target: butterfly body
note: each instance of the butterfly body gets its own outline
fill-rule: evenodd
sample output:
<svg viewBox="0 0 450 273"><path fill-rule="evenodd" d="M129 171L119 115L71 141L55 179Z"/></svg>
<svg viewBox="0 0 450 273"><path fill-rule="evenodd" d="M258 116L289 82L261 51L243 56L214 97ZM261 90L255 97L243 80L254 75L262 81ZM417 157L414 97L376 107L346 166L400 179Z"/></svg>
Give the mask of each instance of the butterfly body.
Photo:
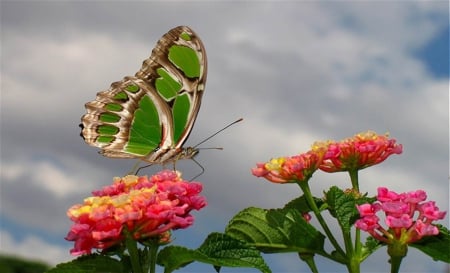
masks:
<svg viewBox="0 0 450 273"><path fill-rule="evenodd" d="M97 147L101 149L100 153L107 157L118 158L136 158L152 163L165 163L195 156L199 151L193 147L183 148L183 145L190 133L198 113L205 86L207 66L206 54L203 44L196 34L189 27L181 26L173 29L167 33L158 41L149 58L144 61L140 70L133 76L127 76L121 81L112 83L110 89L98 93L96 99L85 104L87 112L82 118L82 136L89 145Z"/></svg>

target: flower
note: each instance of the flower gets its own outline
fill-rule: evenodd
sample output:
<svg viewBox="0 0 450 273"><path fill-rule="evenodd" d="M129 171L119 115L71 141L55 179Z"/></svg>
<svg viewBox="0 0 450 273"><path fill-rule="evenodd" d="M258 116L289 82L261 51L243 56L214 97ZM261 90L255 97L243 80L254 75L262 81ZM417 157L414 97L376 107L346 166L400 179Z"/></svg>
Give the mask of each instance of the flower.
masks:
<svg viewBox="0 0 450 273"><path fill-rule="evenodd" d="M318 168L322 161L323 153L319 150L311 150L305 153L288 157L283 157L272 159L266 163L257 163L257 167L252 169L252 174L258 177L263 177L272 182L277 183L300 182L307 181Z"/></svg>
<svg viewBox="0 0 450 273"><path fill-rule="evenodd" d="M114 184L93 192L93 196L86 198L83 203L72 206L67 212L68 217L74 222L66 237L67 241L74 241L74 248L70 251L72 255L90 254L93 248L103 250L123 242L125 238L125 231L130 233L133 239L143 241L156 238L161 244L170 242L170 230L185 228L193 224L194 218L189 212L194 209L199 210L207 205L206 199L198 194L202 191L201 183L183 181L179 172L164 170L150 177L129 175L122 178L114 178Z"/></svg>
<svg viewBox="0 0 450 273"><path fill-rule="evenodd" d="M320 165L320 169L326 172L353 171L361 169L381 163L388 157L393 154L402 154L402 144L396 144L396 139L389 139L387 134L385 135L379 135L372 131L368 131L357 134L350 138L338 142L332 141L328 141L324 143L315 143L316 146L322 145L322 146L326 145L329 148L325 154L323 163Z"/></svg>
<svg viewBox="0 0 450 273"><path fill-rule="evenodd" d="M405 245L419 240L425 236L435 235L439 234L439 229L431 222L444 218L447 213L439 210L434 201L423 202L427 197L425 191L421 190L403 193L399 194L384 187L378 188L377 203L357 205L357 209L362 217L355 222L355 226L360 229L366 231L375 238L390 245ZM379 222L380 219L375 214L379 211L385 212L385 223L389 229L384 229ZM416 219L413 218L417 215Z"/></svg>

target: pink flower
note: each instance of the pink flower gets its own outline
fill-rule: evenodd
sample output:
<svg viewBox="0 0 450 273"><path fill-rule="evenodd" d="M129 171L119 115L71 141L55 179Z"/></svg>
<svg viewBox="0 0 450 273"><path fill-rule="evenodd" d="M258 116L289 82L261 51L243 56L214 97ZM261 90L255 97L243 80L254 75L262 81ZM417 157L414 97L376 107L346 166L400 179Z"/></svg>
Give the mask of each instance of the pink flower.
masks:
<svg viewBox="0 0 450 273"><path fill-rule="evenodd" d="M383 187L379 187L377 190L378 194L377 196L377 200L381 202L391 201L395 201L400 199L400 195L392 191L389 191L387 188Z"/></svg>
<svg viewBox="0 0 450 273"><path fill-rule="evenodd" d="M383 162L386 158L393 154L402 154L402 145L396 143L396 139L389 139L387 135L379 135L371 131L361 133L357 134L350 138L338 142L330 141L326 142L328 149L325 154L323 163L320 165L320 169L326 172L355 171Z"/></svg>
<svg viewBox="0 0 450 273"><path fill-rule="evenodd" d="M369 215L359 219L355 222L355 226L360 229L366 231L370 231L375 229L379 227L380 225L378 224L379 220L379 218L375 215Z"/></svg>
<svg viewBox="0 0 450 273"><path fill-rule="evenodd" d="M408 192L404 194L405 196L401 197L407 202L413 204L419 203L420 202L426 200L427 196L426 192L422 190L418 190L416 191Z"/></svg>
<svg viewBox="0 0 450 273"><path fill-rule="evenodd" d="M433 201L423 202L426 198L426 193L422 190L398 194L383 187L379 187L377 199L378 201L373 204L368 204L356 205L361 217L355 223L356 228L369 232L375 238L388 244L393 244L398 241L401 244L413 243L419 240L424 236L430 236L439 234L438 228L432 224L432 221L445 218L446 212L440 211ZM385 222L388 228L386 231L379 223L379 219L375 213L379 211L383 211L386 217ZM412 219L418 212L417 219Z"/></svg>
<svg viewBox="0 0 450 273"><path fill-rule="evenodd" d="M405 228L407 229L411 227L413 223L412 219L406 214L400 215L402 216L396 217L391 215L387 215L386 218L386 225L393 229L398 228Z"/></svg>
<svg viewBox="0 0 450 273"><path fill-rule="evenodd" d="M160 243L170 242L170 230L185 228L193 224L194 219L190 212L192 210L199 210L208 204L203 196L198 195L202 189L202 184L195 182L188 182L181 179L181 175L177 172L164 170L148 178L146 176L140 177L129 175L122 178L115 178L113 184L93 192L93 196L86 198L83 204L74 205L68 210L67 215L74 223L66 237L67 241L74 241L74 247L71 251L72 255L90 254L93 248L102 250L122 243L125 237L124 228L132 235L135 240L143 241L157 237Z"/></svg>
<svg viewBox="0 0 450 273"><path fill-rule="evenodd" d="M380 206L377 204L371 205L373 204L363 204L361 205L357 205L357 208L359 212L362 217L369 216L373 216L379 209L380 211Z"/></svg>
<svg viewBox="0 0 450 273"><path fill-rule="evenodd" d="M439 231L437 227L433 225L424 223L420 220L417 220L415 227L415 230L420 238L424 237L422 236L438 235L439 233Z"/></svg>
<svg viewBox="0 0 450 273"><path fill-rule="evenodd" d="M401 201L395 201L391 202L385 202L381 203L381 207L382 209L385 213L395 217L398 217L403 215L409 213L409 207L408 203L405 203Z"/></svg>
<svg viewBox="0 0 450 273"><path fill-rule="evenodd" d="M435 201L430 201L423 203L418 206L418 209L420 213L419 219L420 217L421 219L425 218L430 221L435 220L443 219L445 217L446 213L447 212L439 211L439 207L435 206Z"/></svg>
<svg viewBox="0 0 450 273"><path fill-rule="evenodd" d="M272 182L277 183L281 183L298 182L307 181L317 169L322 160L323 154L318 151L311 150L306 153L289 157L275 158L266 163L257 163L257 167L252 169L252 174L258 177L263 177Z"/></svg>

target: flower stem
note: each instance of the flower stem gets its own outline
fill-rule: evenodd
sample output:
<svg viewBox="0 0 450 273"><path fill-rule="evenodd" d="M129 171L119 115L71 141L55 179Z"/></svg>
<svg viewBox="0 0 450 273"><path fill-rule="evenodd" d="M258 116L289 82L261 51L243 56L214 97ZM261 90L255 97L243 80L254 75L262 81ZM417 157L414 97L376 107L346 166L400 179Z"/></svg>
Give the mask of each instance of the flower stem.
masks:
<svg viewBox="0 0 450 273"><path fill-rule="evenodd" d="M359 187L358 174L358 170L349 170L349 173L352 185L353 190L357 191L358 193L359 191Z"/></svg>
<svg viewBox="0 0 450 273"><path fill-rule="evenodd" d="M361 233L361 230L356 228L355 233L355 242L354 251L356 255L359 259L361 259L362 253Z"/></svg>
<svg viewBox="0 0 450 273"><path fill-rule="evenodd" d="M348 264L347 263L348 272L351 273L360 273L360 262L358 257L354 257L354 256L350 258Z"/></svg>
<svg viewBox="0 0 450 273"><path fill-rule="evenodd" d="M156 243L152 243L149 248L149 261L150 265L149 269L149 273L155 273L156 271L156 266L157 254L159 246L158 242L154 242Z"/></svg>
<svg viewBox="0 0 450 273"><path fill-rule="evenodd" d="M328 237L328 238L336 250L344 257L346 257L346 254L340 246L337 241L334 237L328 226L322 216L314 200L308 184L307 182L301 182L299 183L298 183L301 188L308 203L324 231Z"/></svg>
<svg viewBox="0 0 450 273"><path fill-rule="evenodd" d="M397 241L393 241L392 243L388 245L388 254L390 258L389 262L391 263L391 273L398 273L399 271L402 260L407 254L407 244Z"/></svg>
<svg viewBox="0 0 450 273"><path fill-rule="evenodd" d="M137 241L132 238L130 233L125 229L124 230L126 235L126 239L125 241L128 252L129 253L131 262L133 273L143 273L139 257L140 257L137 245Z"/></svg>

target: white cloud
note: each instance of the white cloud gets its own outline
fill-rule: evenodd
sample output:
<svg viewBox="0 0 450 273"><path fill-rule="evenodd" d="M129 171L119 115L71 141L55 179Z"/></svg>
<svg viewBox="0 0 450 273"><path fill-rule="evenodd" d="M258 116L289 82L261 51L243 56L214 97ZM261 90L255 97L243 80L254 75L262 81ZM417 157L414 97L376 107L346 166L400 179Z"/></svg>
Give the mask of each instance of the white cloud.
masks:
<svg viewBox="0 0 450 273"><path fill-rule="evenodd" d="M33 183L36 187L41 188L56 196L58 198L62 198L68 194L88 192L91 186L88 184L82 184L77 181L76 177L69 175L67 171L63 171L54 164L47 161L41 161L35 162L31 161L27 162L8 163L3 163L0 173L3 183L16 182L20 179L26 179L29 183Z"/></svg>
<svg viewBox="0 0 450 273"><path fill-rule="evenodd" d="M68 261L74 258L69 254L68 247L63 247L59 245L55 245L47 242L41 238L31 235L27 235L22 239L18 240L13 237L10 233L4 230L0 230L0 241L2 247L0 251L4 254L12 255L27 259L34 259L45 262L50 265L55 265L59 263Z"/></svg>

